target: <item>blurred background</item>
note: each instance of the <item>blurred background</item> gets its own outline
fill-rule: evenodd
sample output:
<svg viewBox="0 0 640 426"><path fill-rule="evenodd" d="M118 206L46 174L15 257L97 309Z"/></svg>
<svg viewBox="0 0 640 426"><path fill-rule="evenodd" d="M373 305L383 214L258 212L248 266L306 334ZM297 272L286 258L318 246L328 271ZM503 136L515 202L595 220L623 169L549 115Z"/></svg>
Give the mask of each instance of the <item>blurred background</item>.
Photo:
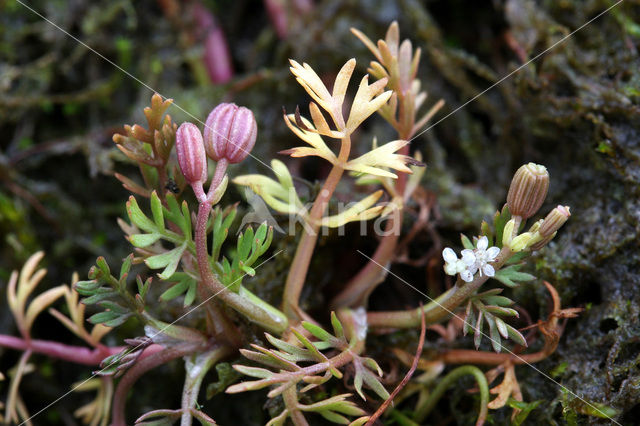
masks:
<svg viewBox="0 0 640 426"><path fill-rule="evenodd" d="M422 185L435 201L431 232L414 238L406 253L422 262L396 264L392 270L421 289L433 290L428 281L441 246L459 246L458 233L477 234L481 220L489 217L504 201L512 172L529 160L547 165L552 181L544 212L560 203L571 206L572 217L557 239L536 258L535 273L558 287L564 305L587 309L579 318L569 321L557 353L536 366L580 396L613 409L623 424L634 424L640 416L640 138L640 2L636 0L539 0L474 1L456 0L327 0L204 0L26 1L0 0L0 331L3 335L17 333L5 301L7 277L35 251L45 249L48 274L42 288L69 281L74 270L83 278L98 255L117 265L131 250L115 221L124 214L128 193L113 176L114 172L136 174L133 165L115 148L111 138L127 124L143 122L142 110L155 90L184 108L168 110L175 122L204 120L216 103L229 100L254 110L260 131L253 154L267 163L296 141L282 121L282 107L291 112L299 105L305 114L308 98L288 71L288 57L308 63L329 82L346 59L357 58L356 82L365 72L372 55L349 31L354 26L374 40L383 37L390 22L398 20L401 35L423 50L419 75L429 95L428 105L444 98L446 105L433 120L438 123L411 143L412 152L420 151L428 167ZM332 234L322 240L312 266L311 283L303 300L308 308L322 307L337 287L367 261L354 250L373 251L376 239L348 234L341 239ZM526 401L544 401L529 417L531 422L603 424L578 400L530 368L519 367L518 375ZM72 382L88 377L90 370L36 356L36 370L24 378L20 393L32 413L67 391ZM179 398L182 370L165 368L160 375L140 380L128 410L138 414L152 408L173 407ZM222 424L265 424L262 395L255 393L238 397L216 396L203 408ZM441 424L466 424L475 416L473 399L464 392L471 384L462 380L441 405ZM74 393L34 420L34 424L79 424L71 413L90 397ZM392 298L400 307L418 304L418 295L391 276L372 296L373 308ZM540 283L515 290L514 297L536 318L548 314L548 295ZM355 141L363 153L376 135L379 141L391 140L395 133L380 118L370 119ZM614 4L611 10L462 109L456 109ZM57 323L40 319L32 333L39 338L79 343ZM293 172L312 183L327 173L320 161L287 161ZM281 285L286 258L269 266L267 292ZM271 173L261 163L251 159L231 170L231 175L247 172ZM8 372L20 355L0 348L0 371ZM141 331L133 324L109 336L113 345ZM241 192L234 188L224 197L227 202L244 201ZM491 415L496 424L508 423L508 409ZM417 334L408 332L387 345L411 341ZM426 344L435 349L441 344L434 333ZM0 382L0 398L6 399L7 382ZM282 237L276 244L291 245L296 241ZM347 187L337 197L352 198ZM55 24L48 23L28 6Z"/></svg>

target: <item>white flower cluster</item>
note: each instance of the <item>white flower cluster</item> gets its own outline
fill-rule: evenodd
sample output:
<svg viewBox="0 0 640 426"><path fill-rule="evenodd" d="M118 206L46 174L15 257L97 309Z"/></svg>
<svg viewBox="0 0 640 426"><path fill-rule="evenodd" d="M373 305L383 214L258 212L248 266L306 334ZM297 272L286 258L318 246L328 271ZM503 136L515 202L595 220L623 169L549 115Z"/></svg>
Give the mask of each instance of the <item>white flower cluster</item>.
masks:
<svg viewBox="0 0 640 426"><path fill-rule="evenodd" d="M442 254L445 262L444 269L446 274L454 276L458 273L464 282L471 282L476 272L479 272L481 277L484 274L490 277L495 276L495 270L489 263L494 261L500 252L498 247L492 247L488 248L488 239L485 235L477 239L476 249L464 249L461 253L462 257L459 260L453 249L448 247L443 250Z"/></svg>

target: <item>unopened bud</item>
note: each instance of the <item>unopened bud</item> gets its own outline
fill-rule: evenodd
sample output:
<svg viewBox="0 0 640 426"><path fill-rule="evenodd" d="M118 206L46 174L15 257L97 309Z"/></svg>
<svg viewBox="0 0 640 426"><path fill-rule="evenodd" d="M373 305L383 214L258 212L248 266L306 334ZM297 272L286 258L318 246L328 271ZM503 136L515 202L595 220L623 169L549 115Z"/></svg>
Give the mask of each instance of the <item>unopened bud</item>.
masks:
<svg viewBox="0 0 640 426"><path fill-rule="evenodd" d="M512 180L507 197L507 204L512 215L521 217L526 219L534 215L539 209L546 197L549 184L549 176L545 167L534 163L529 163L520 167L515 174Z"/></svg>
<svg viewBox="0 0 640 426"><path fill-rule="evenodd" d="M237 163L245 159L252 149L255 143L257 135L257 125L253 113L249 109L230 103L223 103L214 108L207 118L204 133L205 148L207 155L215 161L219 161L224 158L230 163Z"/></svg>
<svg viewBox="0 0 640 426"><path fill-rule="evenodd" d="M207 161L204 148L202 135L197 126L191 123L185 122L178 129L176 133L176 141L175 143L179 166L187 182L191 184L195 182L203 182L207 180Z"/></svg>
<svg viewBox="0 0 640 426"><path fill-rule="evenodd" d="M539 231L542 236L545 237L552 235L560 229L568 219L570 216L570 210L568 206L563 206L559 205L551 211L546 217L540 227Z"/></svg>
<svg viewBox="0 0 640 426"><path fill-rule="evenodd" d="M525 249L531 242L535 238L535 234L529 232L525 232L510 240L509 247L512 252L519 252Z"/></svg>
<svg viewBox="0 0 640 426"><path fill-rule="evenodd" d="M515 225L515 221L514 219L510 219L505 225L503 229L503 233L502 242L503 246L505 246L509 247L510 244L513 238L513 236Z"/></svg>

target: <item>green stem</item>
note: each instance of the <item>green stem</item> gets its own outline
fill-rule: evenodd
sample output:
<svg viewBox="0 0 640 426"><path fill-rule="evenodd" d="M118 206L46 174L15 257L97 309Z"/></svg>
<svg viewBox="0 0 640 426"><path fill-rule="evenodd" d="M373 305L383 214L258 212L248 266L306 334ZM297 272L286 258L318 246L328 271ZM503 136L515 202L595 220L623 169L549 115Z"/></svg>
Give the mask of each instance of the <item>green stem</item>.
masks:
<svg viewBox="0 0 640 426"><path fill-rule="evenodd" d="M369 326L380 328L414 328L420 326L421 316L423 310L427 326L441 321L449 317L454 311L458 307L466 301L468 297L474 294L490 277L483 275L477 275L473 281L468 283L458 279L456 285L440 296L421 308L417 308L412 310L377 312L371 312L367 314L367 319ZM513 253L507 247L503 248L493 264L492 264L497 272Z"/></svg>
<svg viewBox="0 0 640 426"><path fill-rule="evenodd" d="M196 405L199 392L203 379L207 373L218 361L232 353L232 348L225 346L221 346L215 348L208 352L190 357L193 358L186 361L186 374L182 397L182 407L181 426L191 426L192 422L192 416L191 409Z"/></svg>
<svg viewBox="0 0 640 426"><path fill-rule="evenodd" d="M422 406L417 408L415 413L414 420L421 424L434 408L439 400L450 385L464 375L472 375L475 379L479 388L480 398L480 408L477 420L476 425L482 425L487 417L489 398L488 384L483 372L478 368L471 365L467 365L456 368L447 374L438 384L429 396L426 402Z"/></svg>
<svg viewBox="0 0 640 426"><path fill-rule="evenodd" d="M288 318L293 319L300 319L299 310L299 300L306 278L310 262L314 251L318 236L319 224L328 206L330 200L344 172L343 166L348 160L351 144L350 135L342 139L340 152L338 158L324 184L310 211L308 223L304 228L303 234L299 242L286 280L283 298L283 308Z"/></svg>
<svg viewBox="0 0 640 426"><path fill-rule="evenodd" d="M286 330L288 323L286 316L274 307L263 301L257 298L252 298L244 297L227 289L217 278L214 274L212 270L207 249L207 223L211 208L208 203L201 203L199 208L195 232L195 238L197 261L202 283L214 296L221 299L232 308L243 315L251 321L260 325L266 329L277 334L281 334Z"/></svg>

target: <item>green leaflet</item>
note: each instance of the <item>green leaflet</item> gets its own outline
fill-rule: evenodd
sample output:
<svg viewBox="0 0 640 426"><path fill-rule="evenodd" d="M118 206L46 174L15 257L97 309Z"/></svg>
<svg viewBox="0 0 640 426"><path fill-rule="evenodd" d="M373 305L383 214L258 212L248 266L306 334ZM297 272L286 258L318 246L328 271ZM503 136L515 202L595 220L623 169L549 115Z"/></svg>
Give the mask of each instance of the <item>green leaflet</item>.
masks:
<svg viewBox="0 0 640 426"><path fill-rule="evenodd" d="M249 227L242 233L238 237L235 251L230 254L231 261L224 256L220 260L217 265L217 269L222 272L221 281L226 287L235 292L239 291L244 275L255 276L255 271L252 267L263 253L264 254L271 244L273 237L273 228L264 223L254 232L253 227ZM225 229L223 232L222 242L225 239L229 229ZM218 253L220 249L218 245L217 249Z"/></svg>
<svg viewBox="0 0 640 426"><path fill-rule="evenodd" d="M87 304L95 304L105 310L89 317L88 321L94 324L103 324L110 327L116 327L122 324L132 316L144 310L144 303L143 299L149 286L150 280L145 283L138 277L137 281L140 294L134 298L127 289L127 279L133 260L133 255L129 255L124 261L120 270L119 278L113 276L107 263L103 257L99 257L96 262L96 266L92 267L89 273L90 280L77 282L74 287L78 293L83 296L82 303Z"/></svg>
<svg viewBox="0 0 640 426"><path fill-rule="evenodd" d="M182 245L164 253L152 256L145 259L145 262L148 267L152 269L157 269L164 268L163 272L158 275L161 279L166 280L174 274L185 250L187 246L186 240Z"/></svg>
<svg viewBox="0 0 640 426"><path fill-rule="evenodd" d="M536 278L535 276L530 274L519 271L522 266L523 265L518 264L514 265L511 265L498 270L493 278L499 281L505 285L509 287L516 287L520 284L524 282L530 281Z"/></svg>
<svg viewBox="0 0 640 426"><path fill-rule="evenodd" d="M519 317L518 313L515 309L509 308L514 302L509 298L499 295L503 290L499 288L489 290L470 297L466 308L463 331L464 335L470 332L474 331L474 345L478 348L484 335L483 330L485 322L489 329L489 337L494 351L500 352L502 347L502 339L510 339L523 346L527 346L526 340L518 330L506 323L502 317Z"/></svg>
<svg viewBox="0 0 640 426"><path fill-rule="evenodd" d="M183 303L184 307L190 306L195 299L197 288L197 280L185 272L177 272L167 279L168 282L176 281L176 283L164 292L159 298L164 301L169 301L184 294L185 296Z"/></svg>
<svg viewBox="0 0 640 426"><path fill-rule="evenodd" d="M518 401L512 398L508 398L507 405L512 408L520 410L511 423L515 426L519 426L523 424L530 413L534 409L538 407L544 400L539 400L528 403L529 402Z"/></svg>

